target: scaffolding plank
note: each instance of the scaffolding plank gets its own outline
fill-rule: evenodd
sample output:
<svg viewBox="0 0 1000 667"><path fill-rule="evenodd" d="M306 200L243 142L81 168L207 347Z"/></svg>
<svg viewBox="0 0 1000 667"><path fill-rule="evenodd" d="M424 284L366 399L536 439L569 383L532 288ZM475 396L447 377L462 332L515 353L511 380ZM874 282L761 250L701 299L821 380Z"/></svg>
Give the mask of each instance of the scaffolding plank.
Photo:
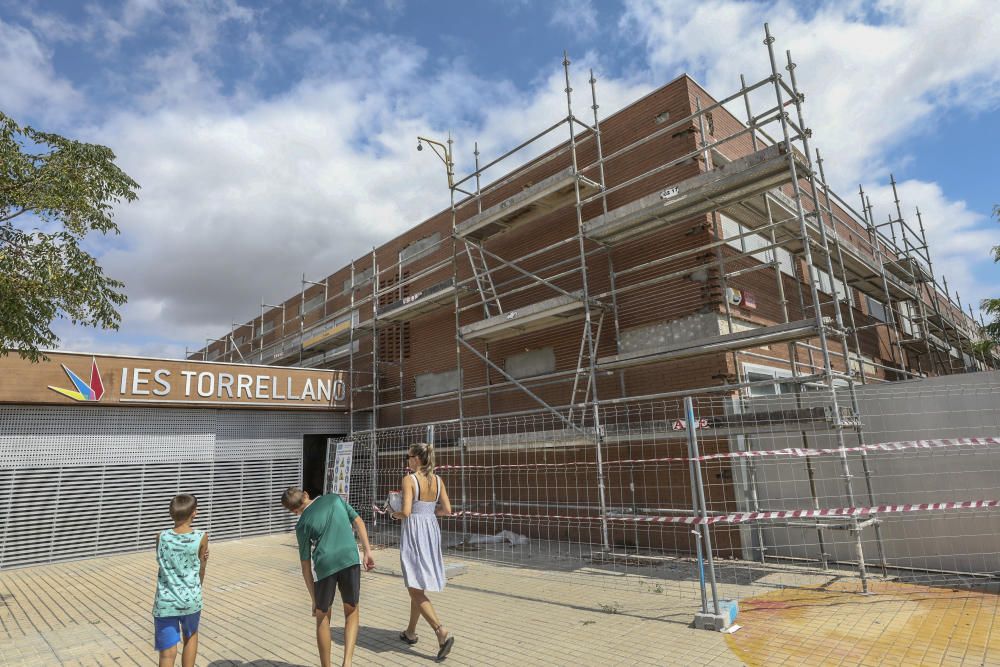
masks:
<svg viewBox="0 0 1000 667"><path fill-rule="evenodd" d="M577 178L572 166L521 190L516 194L456 225L454 234L460 238L467 238L481 241L499 233L536 221L550 212L570 204L575 204L576 199L575 188ZM590 196L599 190L588 180L580 179L581 199Z"/></svg>
<svg viewBox="0 0 1000 667"><path fill-rule="evenodd" d="M809 319L698 339L662 347L599 358L598 367L609 369L648 364L672 360L683 359L706 354L752 348L774 343L784 342L816 336L819 330L815 319ZM824 326L830 323L829 318L824 318Z"/></svg>
<svg viewBox="0 0 1000 667"><path fill-rule="evenodd" d="M585 305L580 292L576 292L571 295L561 295L467 325L460 327L461 335L467 339L475 339L488 341L505 339L582 318L585 313Z"/></svg>
<svg viewBox="0 0 1000 667"><path fill-rule="evenodd" d="M300 351L299 342L299 336L296 336L286 341L264 349L261 355L260 363L267 364L274 364L279 361L298 356Z"/></svg>
<svg viewBox="0 0 1000 667"><path fill-rule="evenodd" d="M933 282L930 275L920 262L915 257L907 256L885 262L885 266L886 270L906 283L910 283L915 280L918 283L929 283Z"/></svg>
<svg viewBox="0 0 1000 667"><path fill-rule="evenodd" d="M885 286L877 261L848 240L839 236L835 239L831 232L826 239L832 252L839 246L848 278L848 284L859 291L880 301L885 301L885 287L888 287L891 298L896 301L916 298L914 291L908 283L887 272ZM770 203L771 221L780 223L775 230L776 239L784 249L796 255L801 255L804 251L801 233L801 226L793 200L778 189L765 194ZM763 197L742 201L739 205L725 209L724 213L749 229L753 230L768 224L768 208ZM821 233L811 213L807 218L807 232L814 243L821 244ZM835 274L839 268L839 256L834 252Z"/></svg>
<svg viewBox="0 0 1000 667"><path fill-rule="evenodd" d="M907 337L900 339L900 343L903 347L915 352L920 353L926 352L929 341L931 347L935 348L939 351L946 353L950 352L951 346L941 339L932 334L918 333L914 334L908 334Z"/></svg>
<svg viewBox="0 0 1000 667"><path fill-rule="evenodd" d="M788 159L783 146L773 145L727 164L684 180L675 185L615 209L584 224L584 234L592 239L608 243L622 242L649 233L666 225L730 205L790 182L791 176ZM795 153L796 168L801 175L809 172L799 154Z"/></svg>
<svg viewBox="0 0 1000 667"><path fill-rule="evenodd" d="M302 345L303 349L317 350L328 350L347 343L350 339L352 326L352 321L349 319L339 324L314 332L306 332L303 336Z"/></svg>
<svg viewBox="0 0 1000 667"><path fill-rule="evenodd" d="M447 279L379 309L378 315L379 319L400 322L411 320L419 316L439 309L440 304L452 300L456 290L454 278Z"/></svg>

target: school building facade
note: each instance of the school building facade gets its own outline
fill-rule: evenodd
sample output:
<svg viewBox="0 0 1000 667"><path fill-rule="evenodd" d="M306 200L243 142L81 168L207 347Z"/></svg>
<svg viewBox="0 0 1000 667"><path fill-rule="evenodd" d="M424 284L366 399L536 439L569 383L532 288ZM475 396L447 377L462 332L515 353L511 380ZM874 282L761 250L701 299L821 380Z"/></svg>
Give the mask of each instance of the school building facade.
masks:
<svg viewBox="0 0 1000 667"><path fill-rule="evenodd" d="M199 499L198 525L217 539L228 539L290 530L295 518L280 506L280 493L288 486L303 483L321 493L329 440L348 433L345 378L338 372L59 352L48 352L48 360L32 364L12 354L0 359L0 569L152 548L158 531L171 525L167 506L176 493L194 493Z"/></svg>

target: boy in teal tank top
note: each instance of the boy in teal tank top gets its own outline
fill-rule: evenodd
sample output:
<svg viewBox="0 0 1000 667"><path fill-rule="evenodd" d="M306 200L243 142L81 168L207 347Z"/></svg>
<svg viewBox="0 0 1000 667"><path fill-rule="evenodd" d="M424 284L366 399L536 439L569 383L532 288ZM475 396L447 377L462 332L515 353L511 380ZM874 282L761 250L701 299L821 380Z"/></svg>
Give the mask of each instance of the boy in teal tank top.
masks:
<svg viewBox="0 0 1000 667"><path fill-rule="evenodd" d="M175 663L178 644L183 640L182 667L193 667L197 653L199 621L203 603L202 588L208 556L208 534L191 528L197 513L197 500L193 495L182 494L174 497L170 503L170 512L175 528L162 531L157 538L157 559L158 565L157 584L153 607L155 648L159 653L159 667L172 667Z"/></svg>

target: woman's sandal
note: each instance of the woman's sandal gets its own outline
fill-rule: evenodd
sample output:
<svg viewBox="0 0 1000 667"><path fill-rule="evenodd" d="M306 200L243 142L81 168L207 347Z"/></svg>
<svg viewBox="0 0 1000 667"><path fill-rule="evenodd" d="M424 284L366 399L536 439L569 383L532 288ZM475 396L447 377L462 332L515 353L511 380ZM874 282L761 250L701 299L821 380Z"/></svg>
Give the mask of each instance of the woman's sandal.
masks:
<svg viewBox="0 0 1000 667"><path fill-rule="evenodd" d="M409 645L414 645L418 642L418 638L419 637L415 636L411 639L407 636L405 630L400 632L399 639L403 641Z"/></svg>
<svg viewBox="0 0 1000 667"><path fill-rule="evenodd" d="M444 660L450 652L454 643L454 638L450 633L444 643L439 643L439 651L436 657L436 661L439 662ZM438 628L434 628L435 632L440 628L440 624Z"/></svg>

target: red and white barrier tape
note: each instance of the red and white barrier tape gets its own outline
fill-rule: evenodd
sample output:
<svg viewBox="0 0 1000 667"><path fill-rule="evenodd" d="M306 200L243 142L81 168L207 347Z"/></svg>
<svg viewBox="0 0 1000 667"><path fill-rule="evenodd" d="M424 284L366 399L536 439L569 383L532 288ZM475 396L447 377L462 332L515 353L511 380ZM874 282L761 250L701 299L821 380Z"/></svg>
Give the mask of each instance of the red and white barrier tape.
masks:
<svg viewBox="0 0 1000 667"><path fill-rule="evenodd" d="M843 452L848 454L865 452L898 451L913 449L932 449L952 447L971 447L1000 446L1000 437L984 437L980 438L949 438L890 442L841 448L810 449L800 448L787 448L775 450L757 450L738 452L727 452L703 455L698 457L664 457L644 459L625 459L604 461L604 466L661 463L688 463L692 461L702 461L772 457L804 457L838 455ZM435 467L436 471L457 470L490 470L499 469L562 468L580 466L597 466L595 461L572 461L559 463L537 463L482 465L440 465Z"/></svg>
<svg viewBox="0 0 1000 667"><path fill-rule="evenodd" d="M734 513L725 515L715 515L704 518L694 516L676 517L660 517L646 516L628 517L614 516L605 518L608 521L636 523L675 524L697 525L702 524L728 523L732 524L750 521L795 518L840 517L857 517L878 514L906 513L958 509L986 509L1000 507L1000 500L975 500L934 503L907 504L801 510L778 510L774 511ZM602 516L531 515L508 513L481 513L468 511L454 512L453 517L467 516L475 518L492 518L528 520L602 521Z"/></svg>

